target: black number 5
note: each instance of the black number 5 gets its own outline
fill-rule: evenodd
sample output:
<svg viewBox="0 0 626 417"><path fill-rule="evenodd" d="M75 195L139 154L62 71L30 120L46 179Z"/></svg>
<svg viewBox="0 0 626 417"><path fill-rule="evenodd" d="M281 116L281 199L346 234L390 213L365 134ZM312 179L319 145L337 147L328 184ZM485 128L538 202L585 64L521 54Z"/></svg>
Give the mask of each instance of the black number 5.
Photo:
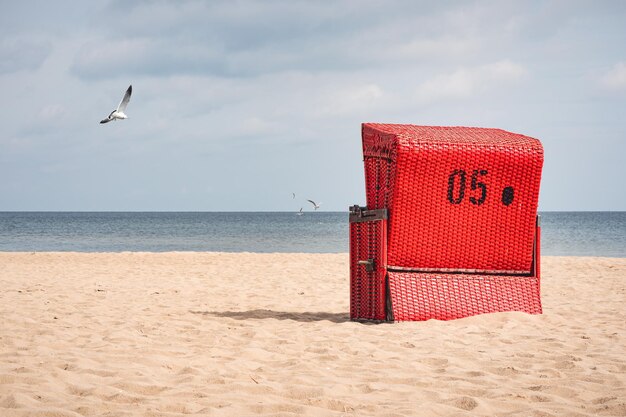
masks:
<svg viewBox="0 0 626 417"><path fill-rule="evenodd" d="M477 189L481 189L481 194L478 199L473 196L470 196L470 201L472 204L479 205L483 204L485 202L487 194L487 188L485 183L478 181L479 177L488 174L487 170L474 170L472 174L471 179L470 189L473 191Z"/></svg>

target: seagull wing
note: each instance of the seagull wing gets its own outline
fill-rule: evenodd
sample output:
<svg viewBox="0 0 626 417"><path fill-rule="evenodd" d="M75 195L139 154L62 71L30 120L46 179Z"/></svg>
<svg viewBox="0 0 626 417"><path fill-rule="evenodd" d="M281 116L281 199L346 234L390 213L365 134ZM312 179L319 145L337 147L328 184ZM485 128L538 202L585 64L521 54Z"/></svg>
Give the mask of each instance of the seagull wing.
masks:
<svg viewBox="0 0 626 417"><path fill-rule="evenodd" d="M312 206L317 206L317 205L314 201L307 199L307 201L311 203L312 204L314 205Z"/></svg>
<svg viewBox="0 0 626 417"><path fill-rule="evenodd" d="M101 124L107 123L113 120L112 116L115 111L117 110L115 110L111 112L108 117L100 121L100 125Z"/></svg>
<svg viewBox="0 0 626 417"><path fill-rule="evenodd" d="M127 106L131 96L132 92L132 85L130 85L126 91L120 103L117 108L117 111L122 112L124 112Z"/></svg>

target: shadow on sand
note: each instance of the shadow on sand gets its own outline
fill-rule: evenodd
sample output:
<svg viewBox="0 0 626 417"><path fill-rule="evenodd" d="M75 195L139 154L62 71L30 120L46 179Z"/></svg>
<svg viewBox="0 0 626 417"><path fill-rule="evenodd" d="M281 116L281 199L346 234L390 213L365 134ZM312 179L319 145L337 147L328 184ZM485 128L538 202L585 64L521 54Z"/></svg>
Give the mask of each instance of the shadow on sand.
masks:
<svg viewBox="0 0 626 417"><path fill-rule="evenodd" d="M350 318L348 313L309 312L292 312L276 311L264 309L258 309L246 311L196 311L190 310L191 313L201 315L208 315L218 317L232 318L237 320L260 319L292 320L302 322L329 321L335 323L341 323L350 322Z"/></svg>

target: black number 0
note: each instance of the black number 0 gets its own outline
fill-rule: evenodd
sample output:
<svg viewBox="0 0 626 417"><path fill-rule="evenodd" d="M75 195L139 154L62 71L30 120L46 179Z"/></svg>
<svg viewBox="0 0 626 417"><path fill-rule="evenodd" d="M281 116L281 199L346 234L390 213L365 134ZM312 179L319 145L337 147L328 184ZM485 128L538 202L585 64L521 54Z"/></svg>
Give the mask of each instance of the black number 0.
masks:
<svg viewBox="0 0 626 417"><path fill-rule="evenodd" d="M465 171L461 170L454 170L450 176L449 175L448 184L447 197L451 204L460 204L464 197L466 184L466 176ZM456 178L458 175L459 179L459 189L457 197L455 198L454 194Z"/></svg>

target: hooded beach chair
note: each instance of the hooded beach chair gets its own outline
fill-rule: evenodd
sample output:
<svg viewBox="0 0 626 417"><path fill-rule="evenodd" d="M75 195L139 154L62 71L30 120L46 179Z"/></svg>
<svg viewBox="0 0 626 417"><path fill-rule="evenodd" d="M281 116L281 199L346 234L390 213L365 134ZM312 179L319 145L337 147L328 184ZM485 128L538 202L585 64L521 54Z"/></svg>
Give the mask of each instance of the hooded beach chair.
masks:
<svg viewBox="0 0 626 417"><path fill-rule="evenodd" d="M535 314L542 313L540 294L540 232L537 209L544 150L539 140L499 129L402 125L366 123L362 125L362 138L366 192L366 207L352 206L350 212L350 319L401 321L436 319L445 320L492 312L519 311Z"/></svg>

